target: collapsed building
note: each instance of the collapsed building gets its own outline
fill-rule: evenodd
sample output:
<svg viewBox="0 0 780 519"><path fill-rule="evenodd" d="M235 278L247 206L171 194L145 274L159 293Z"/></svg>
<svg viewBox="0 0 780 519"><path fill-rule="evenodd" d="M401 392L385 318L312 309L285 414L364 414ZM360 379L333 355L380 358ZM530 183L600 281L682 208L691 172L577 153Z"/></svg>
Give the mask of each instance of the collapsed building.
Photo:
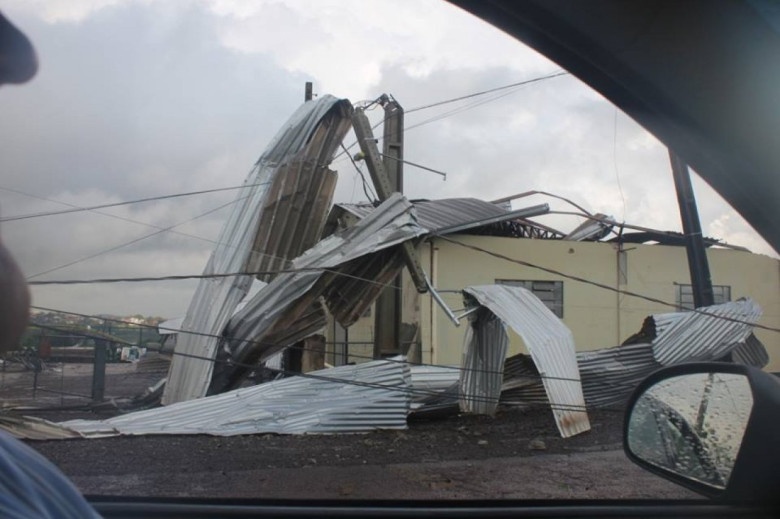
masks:
<svg viewBox="0 0 780 519"><path fill-rule="evenodd" d="M679 257L679 236L640 228L631 234L604 215L588 215L586 223L565 234L532 220L550 209L544 204L511 211L504 200L492 202L470 199L409 201L386 178L384 168L400 161L387 148L380 154L362 109L328 95L299 107L258 160L238 194L179 330L160 407L101 421L71 421L47 430L50 435L98 437L122 434L215 434L363 432L379 428L405 428L407 415L430 407L452 406L462 411L492 415L500 404L549 406L563 438L589 430L588 408L620 405L643 378L661 366L693 360L714 360L731 353L735 361L764 367L770 357L753 329L763 313L754 299L745 298L691 311L661 312L662 306L633 305L619 299L631 291L630 274L646 280L647 272L627 267L642 247L673 247L670 257ZM332 204L337 174L328 167L349 128L353 127L380 200L371 205ZM289 348L304 347L306 338L322 334L327 338L326 359L333 367L244 388L248 375ZM612 304L617 308L617 331L603 324ZM591 312L584 325L569 315L579 305ZM600 276L584 269L585 264L610 265ZM582 339L588 327L609 331ZM684 296L684 283L669 285ZM670 245L640 245L649 239ZM580 294L568 284L590 288ZM667 302L667 292L650 295Z"/></svg>

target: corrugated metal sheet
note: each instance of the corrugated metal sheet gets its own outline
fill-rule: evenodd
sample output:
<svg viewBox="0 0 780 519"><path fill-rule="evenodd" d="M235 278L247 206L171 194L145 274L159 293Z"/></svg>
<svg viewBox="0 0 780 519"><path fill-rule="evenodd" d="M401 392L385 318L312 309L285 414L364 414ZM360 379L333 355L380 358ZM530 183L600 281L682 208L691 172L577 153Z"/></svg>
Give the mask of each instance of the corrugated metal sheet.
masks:
<svg viewBox="0 0 780 519"><path fill-rule="evenodd" d="M727 320L734 319L751 323L757 323L762 314L761 308L750 298L702 308L700 312L687 312L653 315L657 337L652 342L654 355L657 361L665 366L685 362L712 360L721 357L745 341L752 332L752 325Z"/></svg>
<svg viewBox="0 0 780 519"><path fill-rule="evenodd" d="M325 326L324 313L315 313L311 308L323 294L330 310L338 318L342 315L353 315L371 303L373 295L381 290L383 282L396 275L402 266L402 262L392 257L401 253L395 250L386 255L383 251L424 233L412 214L412 205L401 195L396 193L355 226L326 238L293 261L292 268L314 270L281 274L263 288L229 322L224 331L226 338L220 351L229 353L220 360L230 359L239 364L255 364L302 337L304 329L314 331ZM220 362L214 369L209 393L214 394L235 387L248 371L248 367Z"/></svg>
<svg viewBox="0 0 780 519"><path fill-rule="evenodd" d="M331 160L333 152L349 127L348 119L351 108L348 101L341 101L331 96L323 96L314 101L306 103L297 110L261 156L245 181L247 187L238 191L232 211L221 232L214 250L204 270L205 275L236 272L263 264L261 253L295 253L295 246L265 244L262 249L253 253L253 246L261 234L261 218L275 218L284 212L282 198L287 196L287 202L293 202L294 211L306 211L306 215L295 219L295 237L285 236L294 242L310 234L306 220L313 208L300 206L300 200L311 200L315 189L310 190L300 182L306 175L291 173L299 185L308 189L287 191L280 187L286 179L277 180L281 168L287 168L288 175L293 162L301 168L314 168L313 173L323 173L323 166ZM246 296L252 281L250 275L224 278L207 278L200 281L192 299L183 323L183 330L201 334L180 334L176 348L178 352L208 359L214 359L218 341L211 336L220 335L239 302ZM204 397L211 377L213 362L192 357L177 356L172 363L163 399L164 404ZM278 195L275 211L267 212L270 192L273 188ZM320 187L329 185L327 178Z"/></svg>
<svg viewBox="0 0 780 519"><path fill-rule="evenodd" d="M410 408L410 392L411 376L407 363L378 360L357 365L350 365L313 372L305 376L297 376L200 399L173 404L166 407L132 413L101 421L72 420L59 425L89 437L98 437L122 435L171 434L204 434L222 436L265 433L294 434L366 432L379 429L404 429Z"/></svg>
<svg viewBox="0 0 780 519"><path fill-rule="evenodd" d="M501 403L511 405L538 404L545 404L549 403L539 372L530 356L520 353L506 359L504 367L504 374L501 397Z"/></svg>
<svg viewBox="0 0 780 519"><path fill-rule="evenodd" d="M6 415L0 415L0 430L3 430L15 437L20 439L37 440L80 438L81 434L68 428L49 421L34 417L14 417Z"/></svg>
<svg viewBox="0 0 780 519"><path fill-rule="evenodd" d="M426 229L432 232L441 229L482 219L506 214L506 210L499 206L482 200L471 198L454 198L450 199L423 201L415 201L414 204L419 224ZM360 218L366 218L374 209L373 205L363 204L337 204L337 206Z"/></svg>
<svg viewBox="0 0 780 519"><path fill-rule="evenodd" d="M588 219L566 235L563 239L573 241L596 241L608 235L613 226L605 223L598 219L611 219L607 216L599 213L593 216L594 219Z"/></svg>
<svg viewBox="0 0 780 519"><path fill-rule="evenodd" d="M593 351L585 351L577 353L577 358L586 402L588 406L601 407L622 406L639 383L651 373L662 367L653 357L652 344L641 344L626 345Z"/></svg>
<svg viewBox="0 0 780 519"><path fill-rule="evenodd" d="M496 315L486 308L482 308L468 316L469 324L465 335L460 378L460 391L459 400L461 411L493 416L500 398L503 376L503 369L509 342L504 323Z"/></svg>
<svg viewBox="0 0 780 519"><path fill-rule="evenodd" d="M731 352L734 362L749 365L760 368L765 367L769 362L769 356L763 344L751 333L748 337L745 342L739 345Z"/></svg>
<svg viewBox="0 0 780 519"><path fill-rule="evenodd" d="M574 341L570 331L533 293L523 288L503 285L486 285L475 287L468 287L463 291L475 298L482 306L486 307L521 336L543 380L543 384L553 411L556 423L562 436L566 438L590 429L577 363Z"/></svg>
<svg viewBox="0 0 780 519"><path fill-rule="evenodd" d="M731 351L736 362L761 367L768 363L768 355L763 345L751 333L743 343L724 343L731 338L739 338L743 333L729 333L720 337L715 335L717 329L702 334L698 327L703 325L702 320L710 321L714 318L688 312L651 316L656 320L652 342L618 346L599 350L577 352L577 359L584 396L588 407L605 407L622 406L639 383L651 373L663 367L654 354L654 344L672 345L676 363L700 360L711 361ZM527 363L524 354L508 358L504 370L505 378L501 401L510 404L541 403L546 401L546 396L540 391L542 385L526 378L534 374L534 370ZM675 324L680 322L693 323L693 330L697 332L686 338ZM757 315L752 302L744 302L743 309ZM723 321L734 327L747 326ZM734 304L729 303L733 317Z"/></svg>
<svg viewBox="0 0 780 519"><path fill-rule="evenodd" d="M422 400L428 397L422 392L445 392L458 386L461 371L459 367L455 366L412 365L410 368L411 378L411 383L414 390L420 392L412 396L414 401Z"/></svg>

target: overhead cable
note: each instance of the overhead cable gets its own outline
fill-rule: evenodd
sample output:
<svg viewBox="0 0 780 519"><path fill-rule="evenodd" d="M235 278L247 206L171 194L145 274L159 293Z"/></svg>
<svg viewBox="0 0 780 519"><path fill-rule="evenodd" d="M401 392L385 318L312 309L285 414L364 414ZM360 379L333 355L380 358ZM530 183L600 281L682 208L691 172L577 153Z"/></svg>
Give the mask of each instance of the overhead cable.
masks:
<svg viewBox="0 0 780 519"><path fill-rule="evenodd" d="M162 228L154 232L106 249L88 255L61 265L37 273L27 277L28 280L71 266L120 249L147 239L169 231L174 228L180 226L218 211L246 197L243 197L224 204L188 219L164 228Z"/></svg>
<svg viewBox="0 0 780 519"><path fill-rule="evenodd" d="M407 114L472 98L497 92L551 79L562 76L569 75L569 72L563 71L558 72L521 81L495 88L477 92L416 107L403 111ZM405 128L402 133L408 130L430 123L460 112L463 109L469 109L501 98L508 94L501 95L492 97L491 99L472 104L467 107L460 107L452 111L445 114L441 114L430 119ZM355 146L358 142L356 140L346 147L345 151L335 156L333 160L336 160ZM374 129L381 125L383 120L371 127Z"/></svg>
<svg viewBox="0 0 780 519"><path fill-rule="evenodd" d="M254 184L244 184L244 185L219 188L158 196L113 203L103 204L87 207L76 207L65 210L44 212L18 215L0 218L0 222L7 222L33 218L57 215L115 207L140 203L184 197L247 188L255 187L269 184L269 182Z"/></svg>

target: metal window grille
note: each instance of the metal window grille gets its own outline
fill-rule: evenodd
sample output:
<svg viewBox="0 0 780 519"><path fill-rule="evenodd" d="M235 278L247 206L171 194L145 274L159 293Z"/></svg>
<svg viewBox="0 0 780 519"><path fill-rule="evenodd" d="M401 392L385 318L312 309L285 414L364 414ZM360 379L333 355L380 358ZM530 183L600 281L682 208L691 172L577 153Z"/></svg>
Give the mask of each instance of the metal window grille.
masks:
<svg viewBox="0 0 780 519"><path fill-rule="evenodd" d="M689 284L676 284L676 303L679 311L689 311L694 309L693 286ZM714 285L713 288L714 304L721 304L731 301L731 287L724 285Z"/></svg>
<svg viewBox="0 0 780 519"><path fill-rule="evenodd" d="M512 286L519 286L525 288L530 291L535 295L559 318L563 318L563 281L518 280L496 279L496 283Z"/></svg>

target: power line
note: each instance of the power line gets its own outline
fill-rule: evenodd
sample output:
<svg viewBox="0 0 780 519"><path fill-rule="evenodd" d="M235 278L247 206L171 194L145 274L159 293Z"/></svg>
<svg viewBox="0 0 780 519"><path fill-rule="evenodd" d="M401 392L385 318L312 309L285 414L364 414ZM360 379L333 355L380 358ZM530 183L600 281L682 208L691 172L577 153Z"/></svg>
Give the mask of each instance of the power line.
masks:
<svg viewBox="0 0 780 519"><path fill-rule="evenodd" d="M409 114L418 111L455 102L483 95L529 84L566 75L570 72L562 71L547 75L521 81L507 85L486 90L466 95L412 108L405 111L405 114Z"/></svg>
<svg viewBox="0 0 780 519"><path fill-rule="evenodd" d="M218 211L234 203L248 197L241 197L193 217L157 231L118 245L97 252L44 271L39 272L25 278L28 280L71 266L120 249L166 232L178 226L180 226Z"/></svg>
<svg viewBox="0 0 780 519"><path fill-rule="evenodd" d="M101 284L124 283L151 282L164 281L173 281L197 279L211 279L244 276L274 275L285 273L294 273L310 271L323 271L326 269L308 268L300 269L288 269L226 273L216 274L202 274L174 275L151 277L104 278L61 280L33 281L29 281L28 286L70 285Z"/></svg>
<svg viewBox="0 0 780 519"><path fill-rule="evenodd" d="M608 285L569 274L553 269L534 264L526 261L517 259L473 245L468 244L440 235L436 235L439 239L501 259L524 266L544 271L545 272L621 294L641 299L669 307L677 309L678 305L652 297L630 291L619 289ZM757 328L780 333L780 328L776 328L735 318L710 313L700 309L693 309L692 312L714 318L746 325Z"/></svg>
<svg viewBox="0 0 780 519"><path fill-rule="evenodd" d="M174 275L150 277L99 278L85 279L54 280L38 281L28 281L28 285L35 286L62 285L77 285L121 283L169 281L196 279L207 279L232 277L249 275L253 276L264 275L272 275L288 273L315 272L324 272L365 282L386 288L402 289L393 284L380 282L375 280L354 275L334 269L314 267L306 268L283 269L260 271L235 272L231 273ZM271 257L278 257L269 255Z"/></svg>
<svg viewBox="0 0 780 519"><path fill-rule="evenodd" d="M369 195L369 191L373 192L365 177L363 173L347 149L342 142L340 145L349 158L352 164L359 175L362 181L362 185L364 193L369 202L377 199L377 197L374 193L374 196Z"/></svg>
<svg viewBox="0 0 780 519"><path fill-rule="evenodd" d="M197 191L164 195L114 203L97 205L88 207L77 207L66 210L36 213L12 216L0 218L0 222L6 222L41 217L65 214L121 206L154 201L212 193L260 186L269 184L271 182L264 182L262 183L228 187ZM13 190L4 188L5 191L16 192Z"/></svg>
<svg viewBox="0 0 780 519"><path fill-rule="evenodd" d="M53 199L14 189L0 187L0 190L11 192L33 198L63 205L82 210L86 210L99 215L155 229L162 230L166 228L154 224L133 219L109 213L82 207L58 200ZM197 235L174 230L169 228L168 232L172 234L196 239L213 244L231 247L231 245ZM234 201L236 202L245 198L245 196Z"/></svg>
<svg viewBox="0 0 780 519"><path fill-rule="evenodd" d="M408 114L434 107L443 105L509 89L522 87L522 86L566 75L570 72L562 71L525 80L483 91L477 92L416 107L404 111ZM508 93L504 93L493 97L485 101L474 103L465 107L460 107L450 112L436 116L428 120L424 121L403 129L403 132L430 123L483 104L505 97ZM354 141L341 153L334 157L334 161L346 153L356 145L358 141ZM381 125L383 120L371 127L374 129Z"/></svg>
<svg viewBox="0 0 780 519"><path fill-rule="evenodd" d="M180 226L211 213L209 212L201 214L188 221L182 222L173 226L164 227L124 217L77 206L64 202L13 189L0 187L0 189L30 197L90 211L100 215L156 229L173 234L196 239L216 245L235 249L239 248L232 244L210 239L196 235L174 230L174 227ZM44 274L109 252L137 242L137 239L117 247L94 254L90 256L47 272L37 274L28 278L36 277ZM84 280L66 280L62 282L42 282L28 281L29 285L65 284L83 284ZM119 278L106 280L103 282L112 282L144 280L153 281L166 279L166 277L158 278ZM288 258L284 258L252 249L251 253L289 262ZM188 275L190 276L171 276L172 279L206 278L210 276ZM249 195L229 202L226 206L247 199ZM267 271L271 274L281 273L286 271ZM239 272L235 274L227 274L223 277L234 275L241 275ZM160 233L154 233L147 236L151 237ZM211 211L218 210L225 206L221 206ZM219 277L217 274L210 277ZM262 183L257 185L262 185L267 183Z"/></svg>

